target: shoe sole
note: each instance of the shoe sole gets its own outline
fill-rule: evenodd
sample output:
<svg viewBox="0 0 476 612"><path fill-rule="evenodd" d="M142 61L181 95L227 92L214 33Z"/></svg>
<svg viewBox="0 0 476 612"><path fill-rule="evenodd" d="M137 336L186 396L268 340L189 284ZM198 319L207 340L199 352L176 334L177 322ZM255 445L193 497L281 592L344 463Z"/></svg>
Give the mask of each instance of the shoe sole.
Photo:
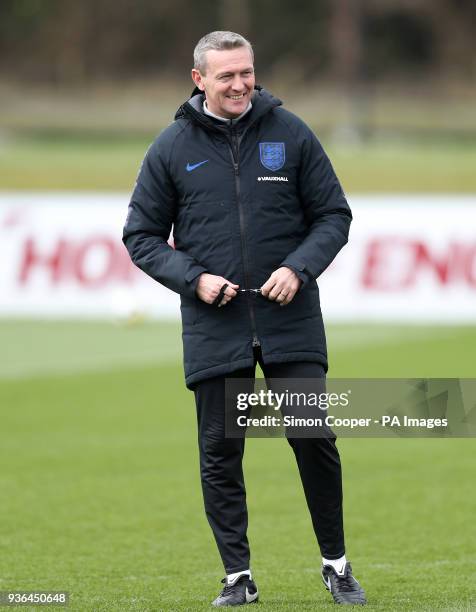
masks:
<svg viewBox="0 0 476 612"><path fill-rule="evenodd" d="M214 607L234 607L254 604L259 602L259 596L254 599L254 600L249 602L247 601L237 604L215 604L213 601L211 605Z"/></svg>
<svg viewBox="0 0 476 612"><path fill-rule="evenodd" d="M321 575L322 580L325 587L327 591L329 591L333 598L335 603L338 605L363 605L361 606L367 605L367 601L364 593L362 589L361 593L359 593L363 598L363 600L354 602L344 601L340 602L336 601L335 597L330 588L324 579L325 578Z"/></svg>

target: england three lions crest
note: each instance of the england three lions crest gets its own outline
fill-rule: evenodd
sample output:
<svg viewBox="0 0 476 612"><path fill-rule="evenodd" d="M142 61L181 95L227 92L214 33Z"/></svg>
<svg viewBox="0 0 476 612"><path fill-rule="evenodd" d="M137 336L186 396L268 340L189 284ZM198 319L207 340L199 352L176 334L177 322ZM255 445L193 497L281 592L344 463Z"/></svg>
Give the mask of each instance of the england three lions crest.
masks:
<svg viewBox="0 0 476 612"><path fill-rule="evenodd" d="M260 161L265 168L272 171L276 171L282 168L285 162L285 142L264 142L259 144L260 156Z"/></svg>

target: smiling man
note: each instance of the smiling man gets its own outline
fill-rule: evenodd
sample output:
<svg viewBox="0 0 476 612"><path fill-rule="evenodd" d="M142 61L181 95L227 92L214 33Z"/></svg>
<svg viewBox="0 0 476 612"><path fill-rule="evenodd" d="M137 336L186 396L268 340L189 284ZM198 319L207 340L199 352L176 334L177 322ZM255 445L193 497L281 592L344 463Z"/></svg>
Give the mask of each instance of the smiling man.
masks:
<svg viewBox="0 0 476 612"><path fill-rule="evenodd" d="M200 52L200 46L196 54L195 67L192 71L192 78L199 89L205 92L206 98L203 105L209 112L220 118L235 119L251 108L251 99L254 92L255 79L251 47L245 46L231 49L219 50L210 49L206 53L206 59Z"/></svg>
<svg viewBox="0 0 476 612"><path fill-rule="evenodd" d="M316 278L324 271L347 241L351 215L342 188L320 143L305 123L282 107L282 102L255 84L252 46L243 36L230 32L213 32L203 37L195 47L192 77L196 87L190 99L179 108L174 121L151 145L142 165L130 203L123 239L134 263L157 281L181 295L185 380L195 395L199 438L200 467L205 509L226 571L223 590L212 604L216 606L240 605L258 601L258 590L251 574L247 525L248 521L242 465L245 439L225 437L225 378L241 378L253 383L257 362L268 379L323 379L327 370L327 351ZM322 556L322 580L337 604L364 604L367 600L346 558L344 543L341 466L334 435L321 438L287 437L294 452L313 525ZM167 242L173 225L175 250Z"/></svg>

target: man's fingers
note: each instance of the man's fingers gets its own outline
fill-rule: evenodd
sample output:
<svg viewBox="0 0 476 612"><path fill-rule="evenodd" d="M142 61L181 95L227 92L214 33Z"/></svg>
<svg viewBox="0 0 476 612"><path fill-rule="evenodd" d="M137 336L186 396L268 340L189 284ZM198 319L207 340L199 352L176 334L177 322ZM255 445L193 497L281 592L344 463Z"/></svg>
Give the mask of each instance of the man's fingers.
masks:
<svg viewBox="0 0 476 612"><path fill-rule="evenodd" d="M277 288L276 281L273 277L273 274L261 287L261 295L269 299L274 300L279 292Z"/></svg>
<svg viewBox="0 0 476 612"><path fill-rule="evenodd" d="M296 293L296 291L292 290L290 290L286 297L280 304L282 306L284 306L290 303L293 299Z"/></svg>
<svg viewBox="0 0 476 612"><path fill-rule="evenodd" d="M223 284L217 296L221 293L223 293L222 299L218 305L220 307L225 305L235 297L236 297L237 293L236 289L238 289L239 285L231 283L223 283L227 285L222 292Z"/></svg>
<svg viewBox="0 0 476 612"><path fill-rule="evenodd" d="M237 292L233 287L229 285L226 289L225 292L225 296L229 297L230 299L234 298L237 294ZM234 287L238 288L238 286L236 284Z"/></svg>
<svg viewBox="0 0 476 612"><path fill-rule="evenodd" d="M288 290L286 288L281 285L276 284L270 292L268 296L269 299L278 301L278 302L282 301L287 294Z"/></svg>
<svg viewBox="0 0 476 612"><path fill-rule="evenodd" d="M298 289L301 282L298 277L293 271L286 267L280 267L272 273L266 282L261 286L261 294L266 298L284 305L288 304L293 298Z"/></svg>
<svg viewBox="0 0 476 612"><path fill-rule="evenodd" d="M275 282L273 278L271 277L262 285L261 289L261 293L264 297L268 297L270 292L274 286Z"/></svg>
<svg viewBox="0 0 476 612"><path fill-rule="evenodd" d="M219 305L219 307L226 305L228 302L232 300L234 296L231 296L226 293L225 293ZM233 295L236 295L236 291L235 294Z"/></svg>
<svg viewBox="0 0 476 612"><path fill-rule="evenodd" d="M231 298L235 297L237 295L237 291L236 291L239 287L239 285L232 283L225 279L223 279L225 284L228 286L225 289L224 294L225 296L229 296ZM223 287L223 284L220 288Z"/></svg>
<svg viewBox="0 0 476 612"><path fill-rule="evenodd" d="M228 296L235 297L237 288L239 290L239 285L234 283L223 277L206 273L202 273L199 278L196 290L196 293L199 299L209 304L216 304L219 294L223 287ZM219 299L222 300L223 294ZM228 288L223 286L228 285Z"/></svg>
<svg viewBox="0 0 476 612"><path fill-rule="evenodd" d="M280 284L274 284L266 296L264 292L262 287L261 293L271 301L275 301L281 305L286 305L291 302L294 297L296 293L297 289L288 286L284 286Z"/></svg>
<svg viewBox="0 0 476 612"><path fill-rule="evenodd" d="M225 289L223 297L219 305L219 307L226 305L229 301L230 301L237 295L237 291L235 290L230 286L229 286ZM238 287L239 286L235 285L234 286L238 288Z"/></svg>

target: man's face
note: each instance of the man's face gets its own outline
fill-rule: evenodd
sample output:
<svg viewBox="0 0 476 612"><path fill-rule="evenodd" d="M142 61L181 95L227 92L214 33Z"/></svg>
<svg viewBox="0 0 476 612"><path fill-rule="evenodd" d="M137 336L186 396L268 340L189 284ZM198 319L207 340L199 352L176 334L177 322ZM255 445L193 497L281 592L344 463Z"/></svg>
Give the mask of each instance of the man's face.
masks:
<svg viewBox="0 0 476 612"><path fill-rule="evenodd" d="M199 70L192 69L192 78L199 89L205 92L208 109L213 113L224 118L235 118L245 111L251 99L255 83L254 69L250 51L247 47L239 47L231 50L209 50L206 54L206 73L202 74Z"/></svg>

